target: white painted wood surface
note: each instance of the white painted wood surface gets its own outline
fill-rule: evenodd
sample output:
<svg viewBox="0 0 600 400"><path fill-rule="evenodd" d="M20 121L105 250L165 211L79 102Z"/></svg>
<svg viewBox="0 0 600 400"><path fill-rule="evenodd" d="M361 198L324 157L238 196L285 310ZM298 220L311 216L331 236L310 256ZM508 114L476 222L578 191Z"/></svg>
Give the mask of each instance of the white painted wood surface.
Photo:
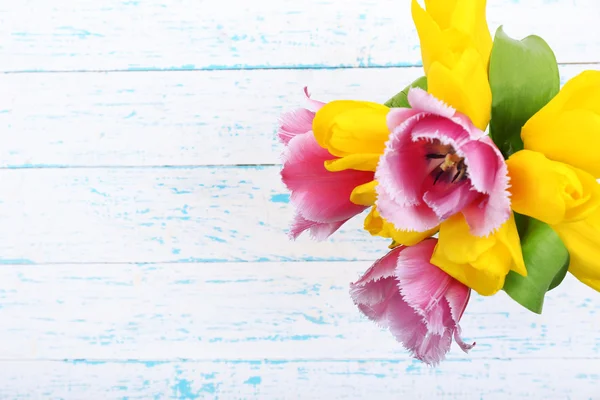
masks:
<svg viewBox="0 0 600 400"><path fill-rule="evenodd" d="M0 279L8 289L1 293L0 319L14 322L4 333L0 348L3 360L59 360L63 359L120 360L138 359L149 360L287 360L411 360L390 335L359 315L348 294L349 283L357 279L371 262L233 263L145 264L64 264L33 266L5 265L0 268ZM569 276L564 285L547 296L544 315L540 316L531 313L516 304L503 293L493 297L473 296L461 324L465 339L478 342L468 356L455 346L449 356L450 360L541 359L590 359L589 364L600 368L600 337L589 333L596 329L600 305L595 299L596 293Z"/></svg>
<svg viewBox="0 0 600 400"><path fill-rule="evenodd" d="M420 64L419 42L410 15L410 0L345 0L342 5L334 0L289 0L250 2L235 0L79 0L21 0L18 7L7 0L0 5L0 36L3 40L0 55L1 71L73 71L171 69L225 69L291 67L295 68L401 66ZM520 36L535 34L543 36L554 49L560 62L596 62L600 49L600 6L596 0L488 0L488 19L492 33L502 24L509 34Z"/></svg>
<svg viewBox="0 0 600 400"><path fill-rule="evenodd" d="M288 241L285 232L292 213L285 190L278 179L280 149L274 137L279 112L302 104L302 87L307 84L316 99L329 100L342 97L383 101L421 74L418 41L409 16L409 0L290 1L244 3L239 0L26 0L0 3L0 72L0 118L0 392L1 399L273 399L288 398L311 399L506 399L596 399L600 382L599 295L570 277L548 296L542 317L527 312L502 294L492 298L473 297L462 322L465 339L478 341L469 356L453 348L446 363L430 369L411 359L389 335L361 317L349 299L348 287L388 245L358 230L362 221L355 220L328 242ZM540 34L552 45L561 64L562 83L584 69L600 69L600 4L595 0L488 0L488 15L492 30L502 23L512 35Z"/></svg>
<svg viewBox="0 0 600 400"><path fill-rule="evenodd" d="M3 101L0 105L0 124L2 135L11 136L3 147L0 167L93 166L166 166L279 164L281 147L275 136L278 118L282 111L305 106L303 88L307 85L313 98L327 101L342 98L384 102L424 73L420 67L406 68L279 70L172 72L45 74L0 74L0 87L4 88ZM600 64L561 65L561 79L563 83L585 69L599 69Z"/></svg>

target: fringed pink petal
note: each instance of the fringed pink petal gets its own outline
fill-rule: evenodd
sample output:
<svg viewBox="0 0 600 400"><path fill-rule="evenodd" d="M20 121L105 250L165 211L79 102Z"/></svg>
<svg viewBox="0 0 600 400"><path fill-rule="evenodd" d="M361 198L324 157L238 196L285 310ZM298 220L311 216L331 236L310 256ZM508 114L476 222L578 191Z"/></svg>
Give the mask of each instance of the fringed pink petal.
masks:
<svg viewBox="0 0 600 400"><path fill-rule="evenodd" d="M391 250L385 255L377 260L363 275L360 279L351 285L353 287L364 287L366 285L384 278L395 277L395 274L398 258L402 251L407 248L403 246L398 246Z"/></svg>
<svg viewBox="0 0 600 400"><path fill-rule="evenodd" d="M287 145L292 138L297 135L306 133L312 130L312 123L316 113L303 108L299 108L282 114L280 118L280 126L277 133L279 139L282 143Z"/></svg>
<svg viewBox="0 0 600 400"><path fill-rule="evenodd" d="M510 217L511 212L510 208L510 203L508 195L504 198L493 197L490 195L481 195L477 200L462 210L463 214L472 234L476 236L484 237L494 232L504 224ZM504 206L508 203L509 207Z"/></svg>
<svg viewBox="0 0 600 400"><path fill-rule="evenodd" d="M405 247L397 247L375 262L357 282L350 284L350 294L352 299L362 313L381 327L387 327L387 320L386 315L391 299L400 296L397 286L394 274L396 267L398 256Z"/></svg>
<svg viewBox="0 0 600 400"><path fill-rule="evenodd" d="M304 87L304 93L308 102L308 106L310 110L316 113L319 109L323 107L326 103L320 101L314 100L310 97L310 95L308 91L308 87Z"/></svg>
<svg viewBox="0 0 600 400"><path fill-rule="evenodd" d="M454 332L454 339L459 346L463 352L467 353L476 345L476 341L471 344L465 343L461 336L461 329L459 325L457 325Z"/></svg>
<svg viewBox="0 0 600 400"><path fill-rule="evenodd" d="M446 353L450 350L452 339L452 335L451 331L447 331L442 335L433 334L429 332L425 323L419 314L418 314L401 298L394 298L390 303L390 310L388 314L388 321L390 331L398 341L402 343L405 348L410 351L412 356L432 366L436 365L445 358Z"/></svg>
<svg viewBox="0 0 600 400"><path fill-rule="evenodd" d="M503 156L493 147L482 141L470 141L460 148L460 154L464 157L469 173L469 178L474 188L481 193L490 193L498 189L496 186L496 177L499 167L504 164ZM508 188L501 188L500 189L505 190Z"/></svg>
<svg viewBox="0 0 600 400"><path fill-rule="evenodd" d="M421 113L421 111L410 108L391 108L387 115L387 123L389 131L392 132L406 121L416 115Z"/></svg>
<svg viewBox="0 0 600 400"><path fill-rule="evenodd" d="M465 285L455 279L451 279L451 281L444 295L450 307L451 313L452 318L457 325L463 315L470 298L471 289Z"/></svg>
<svg viewBox="0 0 600 400"><path fill-rule="evenodd" d="M459 322L463 315L469 301L471 289L456 280L452 280L444 296L450 308L451 313L451 317L455 326L454 335L454 339L456 342L465 353L474 347L476 343L469 344L465 343L461 337L461 330Z"/></svg>
<svg viewBox="0 0 600 400"><path fill-rule="evenodd" d="M337 172L327 171L324 166L325 161L335 158L325 149L321 148L315 139L313 133L309 133L293 137L288 144L287 151L284 155L284 164L281 173L282 181L291 192L290 200L303 218L314 222L327 223L344 221L364 211L366 207L353 204L349 199L354 188L373 180L373 173L364 171L348 170Z"/></svg>
<svg viewBox="0 0 600 400"><path fill-rule="evenodd" d="M421 188L423 179L427 176L427 168L429 164L426 158L426 147L421 143L414 143L409 133L418 122L418 118L415 117L406 121L392 132L381 157L375 173L376 179L379 183L377 189L378 195L384 195L394 202L400 205L411 204L419 204L422 193ZM380 189L385 189L386 193L380 193ZM385 215L381 215L387 219Z"/></svg>
<svg viewBox="0 0 600 400"><path fill-rule="evenodd" d="M437 243L437 239L426 239L418 244L408 248L399 255L396 270L400 292L405 300L426 322L430 333L441 335L447 329L453 327L444 325L447 317L440 307L440 303L453 280L448 274L430 263L431 256Z"/></svg>
<svg viewBox="0 0 600 400"><path fill-rule="evenodd" d="M408 231L415 231L422 232L433 228L440 224L440 220L436 213L424 202L416 205L402 205L393 201L387 191L383 188L377 190L378 197L376 201L377 210L384 219L393 224L396 229Z"/></svg>
<svg viewBox="0 0 600 400"><path fill-rule="evenodd" d="M431 190L426 191L423 197L423 199L428 206L433 210L440 220L444 220L459 212L472 203L481 194L473 189L468 181L463 181L455 185L449 184L450 187L445 190L436 190L436 187L432 185Z"/></svg>
<svg viewBox="0 0 600 400"><path fill-rule="evenodd" d="M485 132L474 126L471 120L465 115L459 112L455 112L457 113L451 118L453 122L461 126L464 130L468 132L471 140L479 140L487 134Z"/></svg>
<svg viewBox="0 0 600 400"><path fill-rule="evenodd" d="M473 235L480 236L486 236L493 232L506 222L510 216L509 178L506 164L500 152L488 136L478 141L469 142L460 149L464 156L468 171L469 179L474 188L483 194L462 211Z"/></svg>
<svg viewBox="0 0 600 400"><path fill-rule="evenodd" d="M325 240L339 229L348 220L337 221L339 222L324 223L316 222L307 220L298 213L294 218L290 228L289 235L292 239L297 239L299 235L308 230L311 237L316 240L319 241Z"/></svg>
<svg viewBox="0 0 600 400"><path fill-rule="evenodd" d="M462 126L455 123L449 119L437 116L429 116L422 119L416 124L412 130L411 135L413 141L416 141L420 139L425 139L429 141L437 140L445 145L449 145L455 148L459 148L464 143L470 140L470 135Z"/></svg>
<svg viewBox="0 0 600 400"><path fill-rule="evenodd" d="M399 246L377 261L373 265L357 282L350 285L352 298L362 313L381 327L387 327L395 338L416 358L434 366L444 359L450 348L453 336L457 337L457 342L464 350L470 347L454 334L469 297L469 289L429 262L432 254L437 243L437 239L427 239L417 245L409 247Z"/></svg>
<svg viewBox="0 0 600 400"><path fill-rule="evenodd" d="M411 88L408 93L407 98L412 108L423 112L441 116L446 118L450 118L454 116L456 112L455 109L441 101L425 91L419 88Z"/></svg>

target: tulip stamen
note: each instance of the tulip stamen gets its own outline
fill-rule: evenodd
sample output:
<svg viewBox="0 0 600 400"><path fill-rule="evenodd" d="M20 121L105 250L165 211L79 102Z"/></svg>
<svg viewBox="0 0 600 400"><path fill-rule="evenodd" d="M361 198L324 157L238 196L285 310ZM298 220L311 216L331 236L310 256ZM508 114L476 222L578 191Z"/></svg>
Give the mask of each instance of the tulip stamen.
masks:
<svg viewBox="0 0 600 400"><path fill-rule="evenodd" d="M462 179L466 174L466 167L464 163L464 160L460 160L456 167L457 172L455 174L451 182L452 183L453 183Z"/></svg>
<svg viewBox="0 0 600 400"><path fill-rule="evenodd" d="M436 166L435 170L439 170L436 175L434 179L433 185L435 185L446 172L452 173L452 178L449 183L454 183L459 181L463 179L466 175L466 166L463 158L459 157L456 153L439 154L435 153L425 155L429 159L444 159L441 163Z"/></svg>

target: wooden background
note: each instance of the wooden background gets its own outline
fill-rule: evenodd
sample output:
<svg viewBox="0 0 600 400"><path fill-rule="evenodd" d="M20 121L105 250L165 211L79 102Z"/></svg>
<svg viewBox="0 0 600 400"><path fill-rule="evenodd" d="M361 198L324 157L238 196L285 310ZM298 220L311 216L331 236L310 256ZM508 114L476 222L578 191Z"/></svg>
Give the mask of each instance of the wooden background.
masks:
<svg viewBox="0 0 600 400"><path fill-rule="evenodd" d="M326 242L288 241L285 231L293 213L279 178L279 145L274 137L277 117L282 111L302 104L302 87L307 84L315 99L349 98L384 101L422 73L417 35L411 21L409 0L211 0L1 0L0 7L0 256L0 399L346 399L512 399L600 399L600 296L571 278L549 295L542 317L520 308L502 293L492 298L473 297L462 322L465 339L478 341L470 356L453 347L448 360L436 369L411 360L389 334L362 318L348 296L348 285L385 251L387 243L358 230L359 219ZM596 0L488 0L488 18L493 32L502 23L510 36L542 35L556 51L563 82L583 70L600 68L600 3Z"/></svg>

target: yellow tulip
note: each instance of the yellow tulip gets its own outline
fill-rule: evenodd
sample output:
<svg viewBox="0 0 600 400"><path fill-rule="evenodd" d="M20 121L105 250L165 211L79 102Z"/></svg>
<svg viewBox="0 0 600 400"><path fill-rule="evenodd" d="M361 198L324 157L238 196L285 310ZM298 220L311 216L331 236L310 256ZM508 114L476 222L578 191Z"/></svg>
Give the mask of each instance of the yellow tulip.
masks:
<svg viewBox="0 0 600 400"><path fill-rule="evenodd" d="M346 100L340 100L328 103L321 108L316 114L312 125L315 138L320 146L326 149L333 155L339 157L361 154L382 155L389 133L386 117L389 111L388 107L380 104L369 102ZM359 157L360 162L366 161ZM330 163L329 168L335 168ZM369 162L373 163L372 156Z"/></svg>
<svg viewBox="0 0 600 400"><path fill-rule="evenodd" d="M566 83L559 93L544 107L528 120L521 130L521 135L525 149L533 150L542 153L551 160L567 163L590 173L596 178L600 178L600 71L584 71Z"/></svg>
<svg viewBox="0 0 600 400"><path fill-rule="evenodd" d="M492 47L492 40L486 20L486 0L425 0L426 10L420 6L417 0L413 0L411 8L414 22L420 39L422 56L424 68L426 75L433 62L439 62L449 68L453 67L461 57L462 53L468 48L474 48L479 54L486 70Z"/></svg>
<svg viewBox="0 0 600 400"><path fill-rule="evenodd" d="M474 49L470 48L465 50L458 62L451 69L441 63L433 62L428 75L428 91L437 98L442 100L470 118L474 125L484 131L491 117L491 107L492 97L486 69L479 54Z"/></svg>
<svg viewBox="0 0 600 400"><path fill-rule="evenodd" d="M507 161L507 165L510 177L511 207L515 212L529 216L551 225L566 222L571 222L584 219L597 209L600 205L600 186L592 175L579 169L560 162L552 161L540 153L528 150L522 150L512 155Z"/></svg>
<svg viewBox="0 0 600 400"><path fill-rule="evenodd" d="M403 231L395 229L392 224L383 219L379 214L375 206L373 207L367 216L364 222L364 228L372 235L392 239L397 244L408 246L412 246L433 235L438 231L438 227L424 232L415 232Z"/></svg>
<svg viewBox="0 0 600 400"><path fill-rule="evenodd" d="M479 237L469 234L469 228L462 214L457 214L440 224L438 243L431 258L431 262L453 277L482 295L486 296L495 294L503 287L506 276L511 269L523 276L527 275L518 234L514 218L512 214L509 220L494 233L486 237Z"/></svg>
<svg viewBox="0 0 600 400"><path fill-rule="evenodd" d="M570 255L570 260L569 271L580 281L598 291L600 291L600 207L595 212L586 219L582 221L560 224L553 227L565 245Z"/></svg>
<svg viewBox="0 0 600 400"><path fill-rule="evenodd" d="M486 0L427 0L425 10L418 4L417 0L412 0L412 14L420 40L423 63L428 82L428 91L433 95L469 117L477 128L485 130L490 118L492 100L487 71L492 45L492 41L485 17Z"/></svg>

